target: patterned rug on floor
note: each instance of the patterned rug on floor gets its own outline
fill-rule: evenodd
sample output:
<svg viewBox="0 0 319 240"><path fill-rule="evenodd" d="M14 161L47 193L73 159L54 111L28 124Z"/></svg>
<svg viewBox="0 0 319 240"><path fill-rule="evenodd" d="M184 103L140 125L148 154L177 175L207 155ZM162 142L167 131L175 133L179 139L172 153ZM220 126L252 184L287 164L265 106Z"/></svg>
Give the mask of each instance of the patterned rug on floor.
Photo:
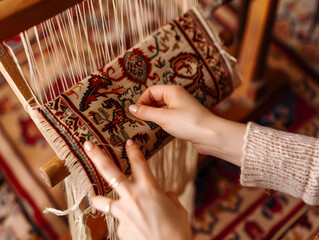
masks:
<svg viewBox="0 0 319 240"><path fill-rule="evenodd" d="M198 193L196 199L196 218L193 223L193 228L197 239L310 239L313 234L319 230L319 211L315 208L310 208L299 200L287 195L277 192L272 192L268 196L263 189L241 187L238 182L239 176L239 169L218 159L212 159L200 169L196 184L198 188ZM1 170L0 177L0 239L56 239L67 231L67 225L65 221L52 215L42 214L43 207L50 206L60 209L64 208L61 186L53 189L47 189L38 175L37 168L49 159L53 154L6 84L0 83L0 89L0 159ZM268 63L269 67L275 69L281 69L289 75L292 81L290 89L286 89L283 93L264 107L262 111L251 118L260 124L281 129L319 137L319 119L318 112L319 108L318 65L318 24L313 25L316 1L281 0L279 15L275 30L277 34L274 38ZM231 28L236 23L236 19L231 19L225 23ZM228 8L225 12L233 14L237 6L235 2L232 9ZM311 6L303 7L305 2L309 2Z"/></svg>
<svg viewBox="0 0 319 240"><path fill-rule="evenodd" d="M239 183L240 168L210 157L200 169L196 183L197 188L196 205L196 216L193 222L193 228L197 240L212 239L311 239L319 230L319 213L318 208L308 206L301 201L289 195L274 191L267 194L264 189L242 187ZM312 136L319 137L319 88L317 70L318 62L301 60L316 58L318 48L318 32L309 35L307 45L305 39L300 37L312 20L311 16L315 17L316 8L302 7L297 1L287 0L282 0L277 11L277 19L274 29L275 33L270 50L267 64L269 69L282 71L290 78L290 87L282 89L281 94L275 96L260 109L248 119L262 125L278 129ZM283 26L287 28L288 25L297 31L290 32L289 38L283 39L277 34ZM307 54L299 49L312 48L316 45L316 50ZM314 5L312 1L300 1L306 5ZM227 19L228 27L237 21ZM303 30L297 22L304 20ZM224 23L223 14L219 14L218 18ZM233 14L234 9L224 11ZM319 29L317 24L313 29ZM304 15L309 17L302 19ZM311 58L307 56L311 53Z"/></svg>
<svg viewBox="0 0 319 240"><path fill-rule="evenodd" d="M264 189L241 187L239 181L240 169L237 167L217 159L211 158L206 161L206 165L202 166L199 172L196 184L197 188L196 209L196 217L193 223L193 228L198 240L211 239L311 239L315 233L319 232L319 212L317 208L313 208L308 206L301 201L289 195L274 191L267 194ZM313 92L314 88L307 88L287 89L283 90L281 95L276 98L261 111L250 119L261 125L292 132L296 132L313 136L318 136L319 105L310 104L306 96L315 96L309 93ZM319 88L314 89L317 91L316 95L319 95ZM307 82L314 83L308 77Z"/></svg>
<svg viewBox="0 0 319 240"><path fill-rule="evenodd" d="M65 209L63 189L61 184L54 188L50 188L45 185L39 174L38 168L44 163L54 156L53 152L17 99L9 86L0 78L0 186L0 239L49 239L53 240L65 235L68 230L66 219L49 214L42 213L45 207L54 207L60 209Z"/></svg>

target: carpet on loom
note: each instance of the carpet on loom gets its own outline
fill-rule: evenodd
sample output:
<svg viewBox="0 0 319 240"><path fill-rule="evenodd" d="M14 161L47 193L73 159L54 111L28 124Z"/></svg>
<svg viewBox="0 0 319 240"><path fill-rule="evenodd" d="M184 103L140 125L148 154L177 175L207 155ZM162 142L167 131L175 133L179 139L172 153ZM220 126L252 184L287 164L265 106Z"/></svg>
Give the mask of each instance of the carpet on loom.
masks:
<svg viewBox="0 0 319 240"><path fill-rule="evenodd" d="M307 206L300 200L279 192L273 191L266 195L265 189L241 187L239 183L240 169L218 159L209 159L200 167L196 182L197 189L195 218L191 224L197 240L216 239L309 239L319 230L319 213L318 209ZM43 207L50 206L62 209L65 205L62 186L58 186L52 189L46 187L37 172L38 167L51 158L54 154L8 86L2 79L0 86L0 167L0 239L57 239L65 234L67 230L67 222L59 217L42 213ZM287 131L319 137L319 117L318 50L318 23L313 24L315 17L316 8L312 6L316 1L281 0L274 29L275 34L273 38L267 63L268 69L280 70L289 76L290 82L290 87L282 89L281 93L255 112L249 119L263 125ZM226 9L227 13L236 13L236 3L230 8ZM226 21L231 29L233 23ZM220 21L224 19L219 15Z"/></svg>

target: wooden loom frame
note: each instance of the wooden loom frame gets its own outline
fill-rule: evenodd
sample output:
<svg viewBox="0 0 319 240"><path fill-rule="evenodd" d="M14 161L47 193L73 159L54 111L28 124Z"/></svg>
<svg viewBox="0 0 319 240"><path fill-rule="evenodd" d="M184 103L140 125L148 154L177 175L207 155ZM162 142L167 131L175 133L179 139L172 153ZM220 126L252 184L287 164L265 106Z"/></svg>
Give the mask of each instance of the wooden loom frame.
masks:
<svg viewBox="0 0 319 240"><path fill-rule="evenodd" d="M24 79L12 58L1 43L3 41L18 34L22 31L42 22L67 9L82 1L83 0L69 0L65 1L51 0L2 0L0 3L0 71L4 76L6 80L24 107L34 104L36 101L34 93L28 84ZM49 187L53 187L69 175L68 169L64 166L64 162L58 158L54 157L40 168L40 174Z"/></svg>
<svg viewBox="0 0 319 240"><path fill-rule="evenodd" d="M271 34L271 29L274 19L277 0L255 0L245 6L249 8L247 17L243 36L243 40L239 49L239 68L244 80L242 86L234 94L244 96L251 101L255 101L255 94L256 90L251 88L253 79L259 76L263 69L267 47L269 43ZM84 0L0 0L0 42L16 35L20 32L43 21L76 4ZM33 91L24 80L13 60L0 43L0 70L4 75L7 81L23 105L24 107L35 102ZM68 171L64 167L64 161L54 158L42 167L40 171L46 183L52 187L62 180L68 175ZM234 106L230 111L234 116L234 112L239 113L238 117L233 117L225 116L234 120L241 120L253 110L250 108L246 108L242 106ZM250 0L241 0L246 3Z"/></svg>
<svg viewBox="0 0 319 240"><path fill-rule="evenodd" d="M28 104L32 104L35 100L32 90L24 80L13 60L1 44L1 42L18 34L22 31L41 22L74 5L84 0L0 0L0 72L4 73L5 78L17 96L24 107ZM255 0L248 4L249 0L242 0L249 9L245 9L248 15L243 17L246 21L242 41L239 48L239 68L243 78L243 84L234 94L238 96L243 96L250 101L254 102L256 97L256 89L251 87L254 79L260 77L262 72L266 56L266 51L270 41L271 30L276 10L277 0ZM42 176L46 183L52 187L64 179L69 174L64 166L64 162L55 157L42 166L40 170ZM246 117L252 110L252 107L237 105L233 105L228 112L233 115L226 113L225 117L230 119L239 121Z"/></svg>

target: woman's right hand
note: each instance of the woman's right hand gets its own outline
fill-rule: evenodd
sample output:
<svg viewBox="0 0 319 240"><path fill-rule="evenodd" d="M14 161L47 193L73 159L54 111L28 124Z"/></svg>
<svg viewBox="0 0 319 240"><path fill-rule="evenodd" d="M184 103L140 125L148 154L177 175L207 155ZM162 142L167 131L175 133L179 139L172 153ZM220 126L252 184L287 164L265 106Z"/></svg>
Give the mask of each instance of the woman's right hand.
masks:
<svg viewBox="0 0 319 240"><path fill-rule="evenodd" d="M241 156L241 148L243 143L242 139L246 128L241 124L231 122L216 116L210 111L202 105L190 94L181 86L173 85L155 85L146 89L135 104L129 107L129 111L136 117L142 120L154 122L160 126L167 132L175 137L191 142L199 153L203 154L216 156L232 162L234 158L239 161ZM234 153L228 151L223 144L233 144L232 141L237 139L228 139L238 137L240 141L235 142L236 146L227 145L230 151L236 150L235 156L227 156ZM238 165L240 163L234 162Z"/></svg>
<svg viewBox="0 0 319 240"><path fill-rule="evenodd" d="M211 117L210 111L203 106L181 86L171 85L158 85L147 88L145 92L141 95L136 104L129 107L130 112L136 117L145 120L154 122L163 128L165 131L174 136L181 139L190 141L194 143L200 139L201 129L205 120Z"/></svg>

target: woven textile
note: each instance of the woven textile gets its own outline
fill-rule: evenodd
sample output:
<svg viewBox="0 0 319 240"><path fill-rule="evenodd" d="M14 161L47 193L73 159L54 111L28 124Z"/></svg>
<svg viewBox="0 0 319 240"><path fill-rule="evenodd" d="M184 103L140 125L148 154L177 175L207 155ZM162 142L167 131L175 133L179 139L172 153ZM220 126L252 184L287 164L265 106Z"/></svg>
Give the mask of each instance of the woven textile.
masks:
<svg viewBox="0 0 319 240"><path fill-rule="evenodd" d="M82 144L88 140L98 143L110 155L125 174L130 174L129 165L125 151L125 142L128 138L135 139L147 159L170 140L170 136L154 123L138 120L128 113L128 107L138 99L140 95L147 87L158 84L174 84L181 85L207 107L212 107L231 93L236 84L237 79L233 75L229 61L221 51L212 32L205 23L197 10L192 9L181 17L164 26L145 40L85 79L57 98L38 110L45 119L63 141L63 147L59 147L53 143L53 147L61 155L62 148L68 147L62 151L67 155L71 154L76 157L85 171L94 188L95 194L107 194L110 190L105 182L99 176L95 168L82 149Z"/></svg>

